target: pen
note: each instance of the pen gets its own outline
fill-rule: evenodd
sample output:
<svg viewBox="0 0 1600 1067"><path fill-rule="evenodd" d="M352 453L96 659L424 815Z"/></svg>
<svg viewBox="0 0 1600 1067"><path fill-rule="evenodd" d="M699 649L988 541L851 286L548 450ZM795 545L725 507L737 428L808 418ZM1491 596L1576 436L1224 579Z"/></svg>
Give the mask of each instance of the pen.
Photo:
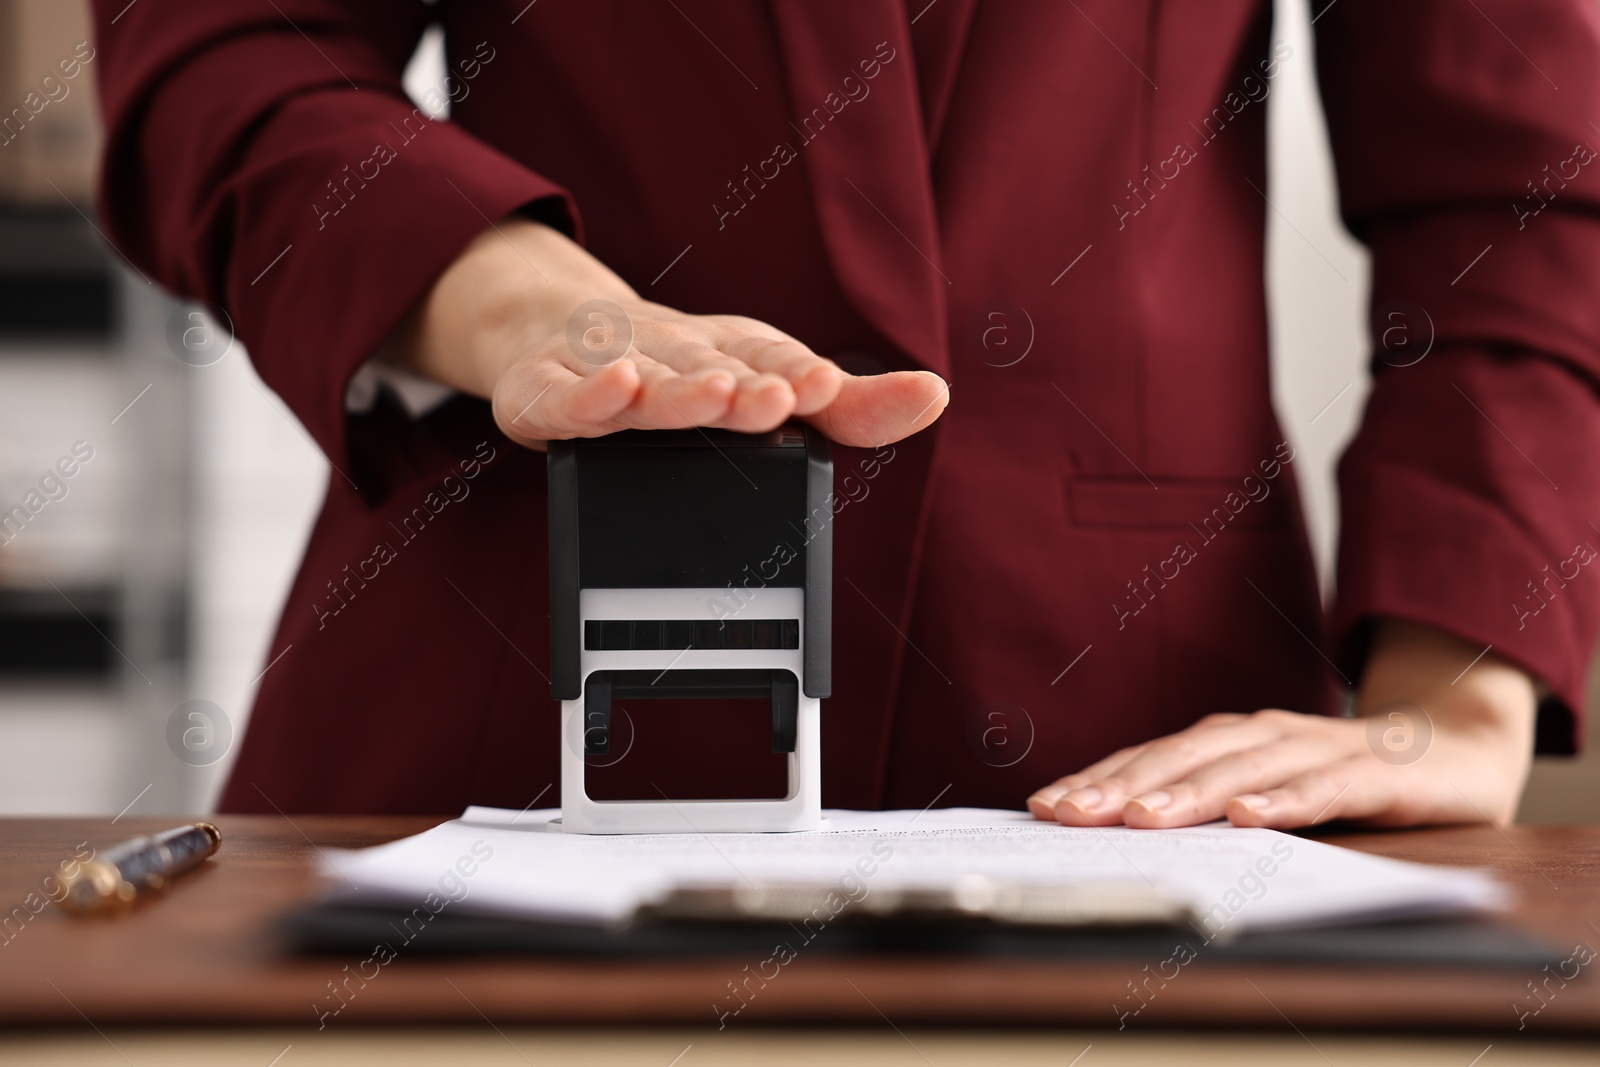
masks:
<svg viewBox="0 0 1600 1067"><path fill-rule="evenodd" d="M149 836L136 837L112 848L86 863L67 881L62 904L73 911L87 912L130 903L140 894L161 889L178 875L198 865L218 850L221 833L212 823L201 822Z"/></svg>

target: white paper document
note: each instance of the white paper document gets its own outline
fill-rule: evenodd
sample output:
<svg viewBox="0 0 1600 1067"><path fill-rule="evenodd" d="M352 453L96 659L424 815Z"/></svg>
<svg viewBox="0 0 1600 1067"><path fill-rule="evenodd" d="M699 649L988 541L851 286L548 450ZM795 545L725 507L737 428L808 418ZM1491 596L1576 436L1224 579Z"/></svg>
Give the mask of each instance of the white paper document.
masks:
<svg viewBox="0 0 1600 1067"><path fill-rule="evenodd" d="M620 922L677 889L806 884L836 887L839 901L856 902L882 890L947 889L963 878L979 878L1005 886L1157 891L1185 904L1205 933L1306 926L1384 917L1442 915L1504 907L1507 891L1484 872L1395 861L1270 830L1231 827L1225 824L1170 830L1070 828L1036 821L1026 813L983 809L872 812L828 811L824 830L788 834L577 835L549 825L559 812L469 808L462 817L412 837L369 849L323 853L324 872L345 899L458 912L599 925Z"/></svg>

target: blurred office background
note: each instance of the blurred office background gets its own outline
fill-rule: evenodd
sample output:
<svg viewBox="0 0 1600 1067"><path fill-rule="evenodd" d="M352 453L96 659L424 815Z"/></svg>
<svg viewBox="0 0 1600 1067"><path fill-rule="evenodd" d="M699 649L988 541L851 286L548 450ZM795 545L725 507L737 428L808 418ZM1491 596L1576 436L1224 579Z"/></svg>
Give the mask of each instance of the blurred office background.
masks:
<svg viewBox="0 0 1600 1067"><path fill-rule="evenodd" d="M0 813L144 813L206 810L212 804L247 719L256 682L271 658L269 640L326 481L328 465L279 400L264 388L226 327L170 300L104 243L94 224L94 170L99 145L92 59L68 79L59 64L91 37L82 0L0 0L0 227L0 512L33 497L44 504L21 528L0 536ZM1332 467L1364 404L1367 257L1338 224L1330 160L1315 92L1310 30L1303 0L1278 0L1277 34L1295 50L1272 85L1269 262L1277 404L1295 445L1315 542L1326 580L1335 536ZM1600 821L1600 758L1540 760L1521 815L1532 822ZM416 98L443 77L439 40L429 36L412 62L406 85Z"/></svg>

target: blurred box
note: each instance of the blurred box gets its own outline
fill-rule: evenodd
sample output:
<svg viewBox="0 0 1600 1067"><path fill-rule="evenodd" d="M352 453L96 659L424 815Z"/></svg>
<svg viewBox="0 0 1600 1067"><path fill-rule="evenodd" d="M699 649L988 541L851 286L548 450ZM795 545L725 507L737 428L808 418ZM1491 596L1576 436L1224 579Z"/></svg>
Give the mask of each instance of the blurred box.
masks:
<svg viewBox="0 0 1600 1067"><path fill-rule="evenodd" d="M95 84L95 51L87 0L0 0L0 199L18 205L61 207L63 195L83 205L92 203L101 139Z"/></svg>

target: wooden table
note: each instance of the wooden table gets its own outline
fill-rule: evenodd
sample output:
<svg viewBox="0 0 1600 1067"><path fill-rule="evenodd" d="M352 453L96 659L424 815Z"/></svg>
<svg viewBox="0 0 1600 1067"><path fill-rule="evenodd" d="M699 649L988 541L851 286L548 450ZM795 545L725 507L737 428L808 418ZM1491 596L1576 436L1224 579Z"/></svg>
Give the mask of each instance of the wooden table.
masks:
<svg viewBox="0 0 1600 1067"><path fill-rule="evenodd" d="M270 1025L277 1040L307 1045L378 1024L470 1024L496 1045L495 1032L521 1024L679 1026L665 1042L718 1032L712 1007L749 960L618 962L398 957L318 1027L318 1009L351 960L290 957L269 934L272 918L316 892L312 863L317 847L362 847L420 831L438 818L222 817L223 853L158 899L117 918L74 920L52 904L29 917L25 901L47 872L83 842L100 849L129 836L175 825L175 818L0 820L0 901L10 912L0 936L0 1023L15 1027L96 1027L115 1033L127 1025ZM1154 1041L1163 1028L1248 1029L1299 1048L1305 1035L1384 1031L1474 1037L1463 1045L1534 1048L1551 1038L1600 1036L1600 957L1564 986L1551 977L1537 1014L1517 1015L1540 1003L1528 990L1548 975L1519 969L1460 972L1434 968L1265 966L1196 959L1117 1034L1113 1001L1124 998L1141 965L1125 960L908 959L801 956L727 1024L742 1033L812 1023L862 1027L895 1045L930 1026L1093 1028L1111 1042L1133 1030ZM1600 827L1464 827L1333 837L1337 844L1398 858L1494 868L1519 891L1515 921L1563 948L1581 943L1600 952ZM1065 1041L1049 1054L1062 1064L1072 1057Z"/></svg>

